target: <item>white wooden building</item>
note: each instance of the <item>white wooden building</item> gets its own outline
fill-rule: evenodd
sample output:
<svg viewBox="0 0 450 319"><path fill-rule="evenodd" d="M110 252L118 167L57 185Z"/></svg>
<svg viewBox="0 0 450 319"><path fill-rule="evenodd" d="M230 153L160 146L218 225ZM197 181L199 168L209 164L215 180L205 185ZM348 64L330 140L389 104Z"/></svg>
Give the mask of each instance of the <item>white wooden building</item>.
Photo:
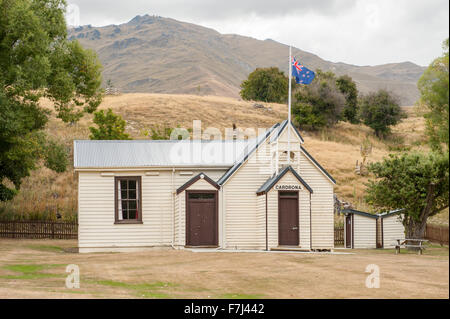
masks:
<svg viewBox="0 0 450 319"><path fill-rule="evenodd" d="M108 141L74 140L74 166L78 176L78 206L79 234L78 239L80 252L101 251L116 251L165 246L176 248L193 247L216 247L220 249L255 249L260 250L283 249L332 250L334 246L333 192L335 181L327 172L303 147L304 139L292 124L285 121L275 125L255 138L246 140L176 141L154 141L148 140ZM288 162L288 130L291 130L290 158Z"/></svg>
<svg viewBox="0 0 450 319"><path fill-rule="evenodd" d="M347 248L361 249L380 248L391 248L395 247L396 239L405 239L405 234L404 227L401 221L401 210L397 210L380 214L372 214L352 209L346 209L342 211L344 214L344 247Z"/></svg>
<svg viewBox="0 0 450 319"><path fill-rule="evenodd" d="M405 231L404 226L402 222L403 215L401 214L401 210L398 210L390 212L384 213L379 215L380 219L382 234L381 233L382 239L382 246L385 248L394 248L397 243L397 239L404 240L405 238Z"/></svg>

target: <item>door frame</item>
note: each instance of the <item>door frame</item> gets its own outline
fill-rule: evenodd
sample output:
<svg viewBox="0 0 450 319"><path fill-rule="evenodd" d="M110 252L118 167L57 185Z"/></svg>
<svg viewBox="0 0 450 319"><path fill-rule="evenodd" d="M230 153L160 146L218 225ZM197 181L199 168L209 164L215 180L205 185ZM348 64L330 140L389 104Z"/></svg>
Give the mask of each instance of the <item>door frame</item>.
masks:
<svg viewBox="0 0 450 319"><path fill-rule="evenodd" d="M347 214L349 215L345 216L345 248L352 249L354 248L354 214ZM350 236L348 236L348 230L347 223L347 219L350 219L350 226L351 224L350 231ZM347 237L350 237L350 247L348 247Z"/></svg>
<svg viewBox="0 0 450 319"><path fill-rule="evenodd" d="M298 229L297 230L297 235L298 233L297 240L297 244L293 246L300 246L300 228L299 207L299 191L281 191L282 190L278 191L278 245L281 246L292 246L292 245L280 245L281 231L280 217L281 213L280 208L280 202L281 204L280 198L286 198L296 199L297 204L296 207L296 220ZM281 193L285 193L287 192L292 193L296 192L296 196L282 197L281 197Z"/></svg>
<svg viewBox="0 0 450 319"><path fill-rule="evenodd" d="M218 199L219 201L218 190L186 190L185 193L185 247L219 247L219 233L218 235L219 227L219 215L218 210L219 206ZM190 220L189 215L190 217L189 206L189 193L212 193L216 195L214 200L215 204L214 215L215 219L214 236L214 244L212 245L193 246L188 244Z"/></svg>

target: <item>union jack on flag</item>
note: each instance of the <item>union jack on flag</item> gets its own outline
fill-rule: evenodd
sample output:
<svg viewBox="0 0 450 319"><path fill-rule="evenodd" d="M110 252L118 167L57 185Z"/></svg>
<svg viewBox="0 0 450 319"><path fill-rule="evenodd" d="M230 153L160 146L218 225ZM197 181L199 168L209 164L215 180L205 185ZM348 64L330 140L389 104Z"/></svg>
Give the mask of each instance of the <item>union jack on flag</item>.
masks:
<svg viewBox="0 0 450 319"><path fill-rule="evenodd" d="M315 76L315 73L307 68L294 58L292 60L292 76L296 78L295 79L297 84L310 84L313 80Z"/></svg>

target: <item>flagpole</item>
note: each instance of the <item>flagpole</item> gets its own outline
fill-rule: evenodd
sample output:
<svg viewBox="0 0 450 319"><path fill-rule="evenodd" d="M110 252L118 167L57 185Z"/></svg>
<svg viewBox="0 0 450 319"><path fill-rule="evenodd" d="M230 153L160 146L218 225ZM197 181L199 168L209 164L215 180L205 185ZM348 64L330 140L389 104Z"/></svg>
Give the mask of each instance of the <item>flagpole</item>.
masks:
<svg viewBox="0 0 450 319"><path fill-rule="evenodd" d="M287 124L288 130L288 150L287 154L288 160L288 165L290 165L290 138L291 128L290 130L291 122L291 84L292 68L291 64L292 59L291 52L291 47L289 44L289 66L288 70L289 78L289 83L288 92L289 90L288 97L288 126Z"/></svg>

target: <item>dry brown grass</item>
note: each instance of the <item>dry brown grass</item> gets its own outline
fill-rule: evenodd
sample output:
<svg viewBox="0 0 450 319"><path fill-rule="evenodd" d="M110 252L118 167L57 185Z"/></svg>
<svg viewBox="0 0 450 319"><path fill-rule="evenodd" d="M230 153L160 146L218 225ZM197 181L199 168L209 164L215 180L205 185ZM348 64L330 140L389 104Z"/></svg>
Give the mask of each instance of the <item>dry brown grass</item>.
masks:
<svg viewBox="0 0 450 319"><path fill-rule="evenodd" d="M165 249L128 253L106 253L78 254L62 252L68 248L76 246L76 241L62 240L12 240L0 239L0 298L278 298L449 298L448 247L434 247L425 251L424 255L402 253L396 256L394 250L351 250L355 254L337 255L289 253L263 253L208 252L198 253ZM77 264L80 270L80 289L65 289L65 267L69 264ZM364 285L368 275L365 271L368 264L377 264L380 269L380 289L369 289Z"/></svg>
<svg viewBox="0 0 450 319"><path fill-rule="evenodd" d="M231 128L233 123L242 128L267 128L287 117L287 105L262 103L273 110L253 108L254 103L226 97L186 95L152 94L136 93L106 97L99 108L104 109L111 107L127 121L127 131L134 139L146 139L144 132L156 126L192 128L192 120L202 119L202 129L212 126L218 128L223 132L225 128ZM393 136L388 141L381 141L375 137L368 127L340 122L335 128L312 133L302 131L305 141L305 147L330 173L337 181L336 192L340 198L353 203L356 208L369 209L364 201L364 193L367 177L356 175L354 171L356 160L361 161L360 145L367 136L373 145L373 151L368 160L372 162L380 160L391 152L398 151L405 148L426 150L424 143L424 122L422 117L417 116L412 108L404 108L409 116L393 129ZM76 212L77 196L76 177L71 166L65 174L57 174L44 168L34 171L30 177L25 179L20 193L13 201L0 204L0 208L17 214L46 211L53 213L57 210L66 215L72 215ZM47 132L65 143L72 151L72 140L77 139L87 139L89 135L88 127L92 125L92 115L87 115L77 124L70 126L53 117L48 124ZM441 220L448 225L448 212ZM44 105L49 106L48 102L44 101Z"/></svg>

